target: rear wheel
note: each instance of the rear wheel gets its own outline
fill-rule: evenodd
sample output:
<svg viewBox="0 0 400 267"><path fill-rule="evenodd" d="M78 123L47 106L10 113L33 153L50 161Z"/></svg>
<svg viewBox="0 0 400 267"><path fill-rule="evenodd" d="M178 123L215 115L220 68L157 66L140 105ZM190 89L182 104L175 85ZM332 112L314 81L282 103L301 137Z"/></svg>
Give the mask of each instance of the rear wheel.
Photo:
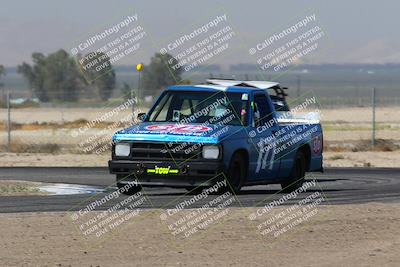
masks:
<svg viewBox="0 0 400 267"><path fill-rule="evenodd" d="M297 151L292 170L288 179L285 181L281 183L282 190L285 192L291 192L301 187L305 179L305 174L306 162L304 154L302 151Z"/></svg>
<svg viewBox="0 0 400 267"><path fill-rule="evenodd" d="M141 191L142 189L142 187L134 181L126 181L123 183L121 183L121 180L126 180L128 176L124 175L117 175L117 185L118 189L122 194L129 195L133 195L136 193Z"/></svg>

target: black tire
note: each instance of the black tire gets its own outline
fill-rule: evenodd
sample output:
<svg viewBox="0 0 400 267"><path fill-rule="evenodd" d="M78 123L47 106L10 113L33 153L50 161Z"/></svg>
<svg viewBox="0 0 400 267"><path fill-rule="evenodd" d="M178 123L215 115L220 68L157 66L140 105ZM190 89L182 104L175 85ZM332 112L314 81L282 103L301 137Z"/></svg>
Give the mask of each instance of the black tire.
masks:
<svg viewBox="0 0 400 267"><path fill-rule="evenodd" d="M234 193L239 193L246 179L246 163L242 155L238 153L235 153L232 158L229 167L227 174L227 178L229 183L225 189L230 191Z"/></svg>
<svg viewBox="0 0 400 267"><path fill-rule="evenodd" d="M127 183L121 183L118 181L123 180L127 177L126 176L120 177L118 174L117 176L117 185L118 189L122 194L127 195L133 195L142 190L142 187L139 185L134 185L133 182L134 184L133 180L131 185L127 188Z"/></svg>
<svg viewBox="0 0 400 267"><path fill-rule="evenodd" d="M301 187L305 179L306 160L303 152L301 151L297 151L296 156L294 160L294 164L291 172L289 178L281 183L282 191L288 193L293 191Z"/></svg>

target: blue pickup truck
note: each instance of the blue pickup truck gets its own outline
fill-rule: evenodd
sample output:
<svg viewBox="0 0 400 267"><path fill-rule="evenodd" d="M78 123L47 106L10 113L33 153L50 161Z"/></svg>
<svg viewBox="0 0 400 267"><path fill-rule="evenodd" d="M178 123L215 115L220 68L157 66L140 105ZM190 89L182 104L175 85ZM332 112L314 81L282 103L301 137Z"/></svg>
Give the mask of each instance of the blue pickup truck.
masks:
<svg viewBox="0 0 400 267"><path fill-rule="evenodd" d="M118 131L113 137L112 158L109 162L110 173L115 174L119 189L125 188L124 193L130 195L140 191L143 186L153 187L160 186L185 188L191 190L213 185L216 181L215 177L223 177L228 182L225 189L237 192L245 185L280 184L285 191L290 192L302 186L306 172L323 172L322 156L323 144L322 128L318 120L294 117L285 100L285 89L275 82L259 81L242 81L209 79L206 84L194 85L178 85L168 87L158 98L147 114L141 114L141 122L129 128Z"/></svg>

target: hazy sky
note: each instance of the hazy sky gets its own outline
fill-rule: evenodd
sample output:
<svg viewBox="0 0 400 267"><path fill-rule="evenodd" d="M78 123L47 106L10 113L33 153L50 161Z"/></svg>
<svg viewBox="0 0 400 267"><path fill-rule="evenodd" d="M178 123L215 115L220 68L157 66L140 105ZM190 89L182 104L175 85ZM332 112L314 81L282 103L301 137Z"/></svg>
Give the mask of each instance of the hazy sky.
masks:
<svg viewBox="0 0 400 267"><path fill-rule="evenodd" d="M200 25L216 14L226 14L238 38L232 44L230 48L234 52L220 57L217 63L223 64L240 63L255 63L247 52L249 48L267 38L270 34L288 27L305 15L315 13L319 24L326 34L326 39L312 58L312 63L400 63L400 50L399 19L400 1L369 0L349 1L303 1L299 0L287 1L213 1L209 0L195 1L172 0L168 1L146 1L60 0L0 0L0 64L11 66L30 60L31 53L35 51L47 53L63 48L69 51L74 44L124 17L130 9L137 14L153 44L142 50L140 56L145 63L155 51L165 45L166 41L192 27ZM129 64L137 59L127 57L119 64Z"/></svg>

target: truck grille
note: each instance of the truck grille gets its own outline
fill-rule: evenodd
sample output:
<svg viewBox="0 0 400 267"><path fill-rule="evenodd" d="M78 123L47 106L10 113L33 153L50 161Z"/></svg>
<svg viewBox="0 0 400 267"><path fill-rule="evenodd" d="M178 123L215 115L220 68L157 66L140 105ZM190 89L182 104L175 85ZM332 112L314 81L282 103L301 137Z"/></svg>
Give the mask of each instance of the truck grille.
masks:
<svg viewBox="0 0 400 267"><path fill-rule="evenodd" d="M131 159L141 159L172 160L179 160L196 159L201 157L201 145L197 144L171 143L166 144L164 143L137 142L136 142L133 142L131 148Z"/></svg>

